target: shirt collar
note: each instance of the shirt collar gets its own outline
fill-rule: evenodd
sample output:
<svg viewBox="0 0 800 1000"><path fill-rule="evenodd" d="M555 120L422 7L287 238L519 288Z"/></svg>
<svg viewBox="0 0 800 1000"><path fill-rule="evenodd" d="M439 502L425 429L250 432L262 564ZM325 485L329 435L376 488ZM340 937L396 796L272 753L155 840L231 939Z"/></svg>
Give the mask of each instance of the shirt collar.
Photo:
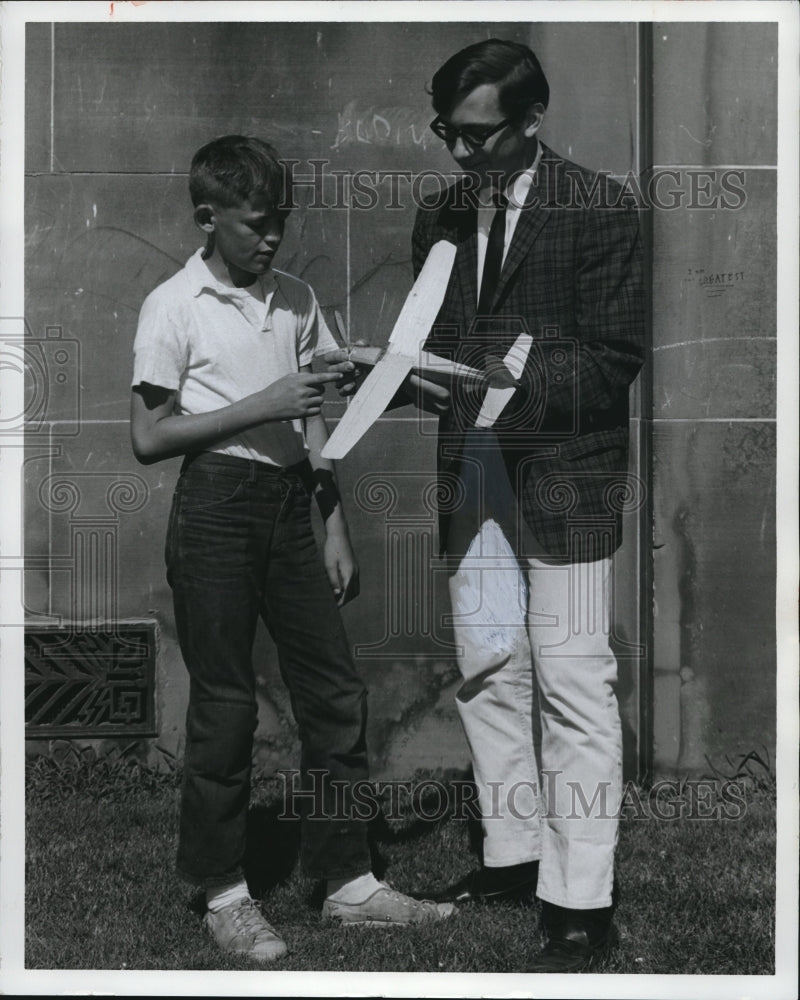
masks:
<svg viewBox="0 0 800 1000"><path fill-rule="evenodd" d="M240 288L234 286L223 280L217 271L209 261L203 259L203 249L199 248L189 259L186 264L186 270L193 295L198 296L204 291L210 291L229 298L241 298L252 297L252 286ZM277 288L276 277L270 271L256 279L260 282L265 297ZM216 263L216 258L210 259Z"/></svg>
<svg viewBox="0 0 800 1000"><path fill-rule="evenodd" d="M531 188L535 180L542 154L542 143L537 141L537 151L533 161L526 169L516 174L507 185L504 193L508 199L510 208L515 209L522 208L526 202ZM491 208L496 189L493 187L480 192L479 199L481 206Z"/></svg>

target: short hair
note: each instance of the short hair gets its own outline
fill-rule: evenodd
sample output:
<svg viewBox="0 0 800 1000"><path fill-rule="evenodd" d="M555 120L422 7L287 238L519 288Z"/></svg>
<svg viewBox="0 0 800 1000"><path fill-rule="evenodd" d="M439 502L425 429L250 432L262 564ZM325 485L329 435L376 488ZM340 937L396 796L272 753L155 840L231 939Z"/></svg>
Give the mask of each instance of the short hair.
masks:
<svg viewBox="0 0 800 1000"><path fill-rule="evenodd" d="M500 108L510 117L522 117L532 103L541 103L546 109L549 99L549 85L537 57L529 47L520 43L493 38L466 47L448 59L434 75L431 86L432 104L438 114L446 115L475 88L484 84L498 84Z"/></svg>
<svg viewBox="0 0 800 1000"><path fill-rule="evenodd" d="M189 175L189 191L194 206L207 202L223 207L231 207L242 203L257 194L263 196L277 208L288 208L289 177L285 166L274 147L260 139L238 135L226 135L209 142L196 152L191 163Z"/></svg>

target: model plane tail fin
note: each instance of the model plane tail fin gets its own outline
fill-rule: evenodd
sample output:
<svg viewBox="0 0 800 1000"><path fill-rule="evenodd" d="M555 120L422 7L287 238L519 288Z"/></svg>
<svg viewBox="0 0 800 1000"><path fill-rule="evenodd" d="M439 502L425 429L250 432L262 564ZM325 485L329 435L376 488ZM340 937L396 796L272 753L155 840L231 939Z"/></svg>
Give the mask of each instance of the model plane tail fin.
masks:
<svg viewBox="0 0 800 1000"><path fill-rule="evenodd" d="M492 427L510 400L516 390L516 385L508 387L498 387L490 386L486 393L480 412L476 421L475 427ZM521 378L533 341L531 336L527 333L522 333L517 338L503 360L502 364L515 383Z"/></svg>

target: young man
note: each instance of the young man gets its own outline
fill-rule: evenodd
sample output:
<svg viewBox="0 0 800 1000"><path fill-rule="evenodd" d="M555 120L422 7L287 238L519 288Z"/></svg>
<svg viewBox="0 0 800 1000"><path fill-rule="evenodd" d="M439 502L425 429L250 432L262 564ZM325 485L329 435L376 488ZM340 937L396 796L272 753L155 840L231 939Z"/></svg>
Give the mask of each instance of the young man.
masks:
<svg viewBox="0 0 800 1000"><path fill-rule="evenodd" d="M262 616L276 644L301 739L303 779L321 781L324 819L303 817L301 859L308 874L328 881L322 917L347 923L406 924L448 916L454 907L409 899L374 879L364 825L335 793L367 777L366 690L354 667L338 608L358 594L358 574L331 464L319 457L328 435L321 412L324 387L351 367L329 333L310 287L271 266L284 232L287 175L273 148L256 139L227 135L201 148L192 161L189 183L195 221L207 240L181 271L153 291L142 306L135 343L131 428L134 453L144 464L184 454L167 532L167 570L173 593L177 634L190 679L178 861L180 874L206 889L206 925L221 948L265 963L281 957L288 949L251 899L243 871L253 735L257 710L251 654L257 619ZM310 494L314 494L325 522L324 566L317 551L310 519ZM312 374L311 361L324 354L332 370Z"/></svg>
<svg viewBox="0 0 800 1000"><path fill-rule="evenodd" d="M426 347L473 366L504 355L523 330L534 339L519 389L492 429L474 427L482 397L411 379L424 390L423 404L439 412L439 475L459 478L464 502L439 522L451 566L450 589L463 683L456 701L472 754L484 834L482 867L432 897L440 901L517 899L536 891L541 900L546 944L530 971L563 972L584 970L610 942L618 809L621 791L621 726L614 692L616 661L609 645L612 555L621 542L621 506L616 497L626 486L629 387L642 364L644 328L639 239L636 213L614 207L617 186L558 156L538 140L550 88L535 55L524 45L493 39L458 51L433 77L432 100L437 116L431 125L465 173L433 207L419 209L413 235L413 260L418 271L434 241L447 237L458 247L442 308ZM539 760L534 745L534 712L542 728Z"/></svg>

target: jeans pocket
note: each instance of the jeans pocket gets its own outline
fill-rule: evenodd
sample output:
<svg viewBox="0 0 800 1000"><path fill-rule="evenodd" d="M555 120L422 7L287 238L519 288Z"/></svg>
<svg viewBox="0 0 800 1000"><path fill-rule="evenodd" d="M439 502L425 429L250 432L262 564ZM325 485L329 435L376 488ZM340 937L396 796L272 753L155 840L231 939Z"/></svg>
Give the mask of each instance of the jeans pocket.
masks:
<svg viewBox="0 0 800 1000"><path fill-rule="evenodd" d="M184 474L179 481L177 489L181 514L220 506L237 499L246 487L247 481L246 477L236 477L208 471L191 470L188 474Z"/></svg>

